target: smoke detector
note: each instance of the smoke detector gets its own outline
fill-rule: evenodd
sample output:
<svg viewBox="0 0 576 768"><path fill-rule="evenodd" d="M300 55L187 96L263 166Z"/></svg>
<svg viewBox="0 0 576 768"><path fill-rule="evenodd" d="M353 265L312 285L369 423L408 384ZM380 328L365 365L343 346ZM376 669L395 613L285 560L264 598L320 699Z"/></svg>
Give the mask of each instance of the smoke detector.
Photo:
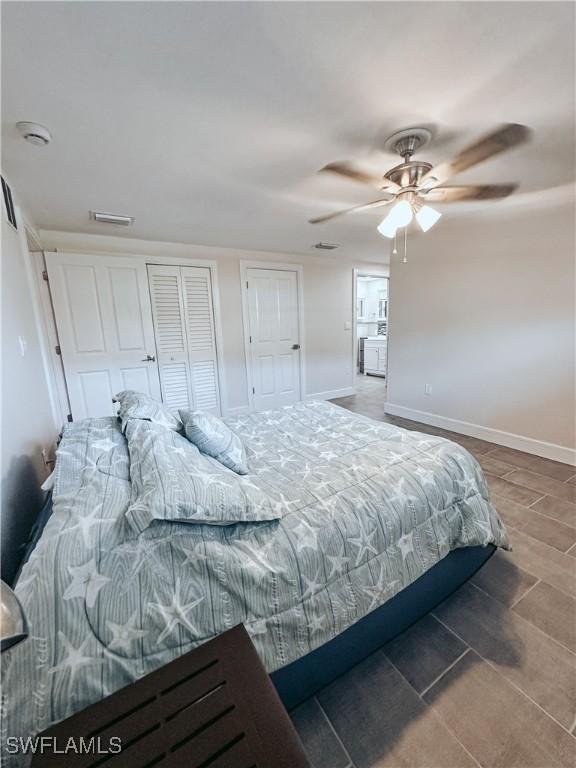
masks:
<svg viewBox="0 0 576 768"><path fill-rule="evenodd" d="M25 140L36 146L45 146L50 143L52 137L50 131L43 125L32 122L22 121L16 123L17 129Z"/></svg>
<svg viewBox="0 0 576 768"><path fill-rule="evenodd" d="M101 223L129 226L134 223L134 217L133 217L101 212L90 211L90 218L94 221Z"/></svg>

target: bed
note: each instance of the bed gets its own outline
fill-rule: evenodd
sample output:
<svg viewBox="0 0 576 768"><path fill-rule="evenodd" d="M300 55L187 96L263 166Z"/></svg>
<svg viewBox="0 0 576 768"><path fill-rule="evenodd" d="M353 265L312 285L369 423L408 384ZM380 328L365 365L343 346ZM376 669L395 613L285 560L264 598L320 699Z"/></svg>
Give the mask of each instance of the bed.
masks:
<svg viewBox="0 0 576 768"><path fill-rule="evenodd" d="M425 613L473 573L497 547L508 547L506 532L490 502L485 480L477 462L466 450L450 441L367 419L322 401L310 401L263 413L242 415L224 420L245 445L250 472L241 481L266 492L281 515L279 520L224 526L158 521L137 535L125 519L132 495L129 446L116 418L93 419L66 425L57 455L53 496L53 511L17 582L16 591L32 628L29 639L3 655L3 735L26 736L37 733L238 623L244 623L265 665L288 707L293 705Z"/></svg>

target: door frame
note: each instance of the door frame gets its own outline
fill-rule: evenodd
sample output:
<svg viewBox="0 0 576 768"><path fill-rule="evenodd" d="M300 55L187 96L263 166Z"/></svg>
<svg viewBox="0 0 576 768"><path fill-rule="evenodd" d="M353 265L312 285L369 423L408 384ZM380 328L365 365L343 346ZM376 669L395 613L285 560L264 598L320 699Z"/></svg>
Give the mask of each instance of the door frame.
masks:
<svg viewBox="0 0 576 768"><path fill-rule="evenodd" d="M298 329L300 348L300 373L299 377L300 391L300 401L306 400L305 385L305 358L303 280L303 266L300 264L250 260L240 260L240 271L244 344L246 377L247 381L248 408L250 412L254 411L254 402L252 361L250 345L250 328L247 281L249 269L261 269L292 272L296 273L298 310Z"/></svg>
<svg viewBox="0 0 576 768"><path fill-rule="evenodd" d="M388 359L389 343L390 325L389 321L390 313L390 273L380 272L376 266L374 269L364 268L353 268L352 291L352 387L356 391L357 377L358 344L357 333L357 314L356 310L357 298L357 280L359 276L384 278L388 280L388 306L386 346L387 347L386 370L385 382L387 388L388 382Z"/></svg>
<svg viewBox="0 0 576 768"><path fill-rule="evenodd" d="M61 253L107 257L130 258L143 263L145 267L149 265L170 266L193 266L209 268L211 276L216 352L218 367L218 378L220 397L220 409L222 414L228 414L228 398L224 368L220 296L218 274L218 268L216 260L166 256L153 256L142 254L117 251L104 251L60 249L45 250L45 254L54 253Z"/></svg>

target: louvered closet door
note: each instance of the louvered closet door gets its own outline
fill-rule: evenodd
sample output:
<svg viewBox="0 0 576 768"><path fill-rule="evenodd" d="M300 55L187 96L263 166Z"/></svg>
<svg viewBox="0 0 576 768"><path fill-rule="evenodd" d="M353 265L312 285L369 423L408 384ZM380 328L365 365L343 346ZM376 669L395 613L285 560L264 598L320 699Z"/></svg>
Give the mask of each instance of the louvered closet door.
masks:
<svg viewBox="0 0 576 768"><path fill-rule="evenodd" d="M191 385L195 408L219 412L220 405L212 296L211 277L209 268L189 267L181 267L181 274L185 312Z"/></svg>
<svg viewBox="0 0 576 768"><path fill-rule="evenodd" d="M209 268L148 265L148 272L161 385L163 401L171 408L192 408L220 412L220 407L210 272Z"/></svg>

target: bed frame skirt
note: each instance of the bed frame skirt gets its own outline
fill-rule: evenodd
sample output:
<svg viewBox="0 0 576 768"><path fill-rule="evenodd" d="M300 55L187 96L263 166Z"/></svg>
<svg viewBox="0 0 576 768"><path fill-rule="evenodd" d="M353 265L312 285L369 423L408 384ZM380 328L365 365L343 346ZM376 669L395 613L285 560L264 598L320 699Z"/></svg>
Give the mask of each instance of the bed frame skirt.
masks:
<svg viewBox="0 0 576 768"><path fill-rule="evenodd" d="M271 674L271 678L286 708L292 709L340 676L420 619L464 584L492 555L496 549L494 545L470 547L454 550L414 582L391 599L327 643L303 657Z"/></svg>

